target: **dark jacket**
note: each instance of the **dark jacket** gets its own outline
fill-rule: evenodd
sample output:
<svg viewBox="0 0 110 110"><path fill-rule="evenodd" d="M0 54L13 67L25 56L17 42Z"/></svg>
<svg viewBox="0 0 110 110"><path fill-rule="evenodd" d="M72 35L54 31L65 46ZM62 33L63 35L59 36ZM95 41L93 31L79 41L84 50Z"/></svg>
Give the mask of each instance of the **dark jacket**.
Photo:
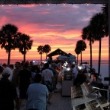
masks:
<svg viewBox="0 0 110 110"><path fill-rule="evenodd" d="M14 100L17 98L17 94L16 89L12 83L6 78L2 78L0 81L0 110L14 110Z"/></svg>

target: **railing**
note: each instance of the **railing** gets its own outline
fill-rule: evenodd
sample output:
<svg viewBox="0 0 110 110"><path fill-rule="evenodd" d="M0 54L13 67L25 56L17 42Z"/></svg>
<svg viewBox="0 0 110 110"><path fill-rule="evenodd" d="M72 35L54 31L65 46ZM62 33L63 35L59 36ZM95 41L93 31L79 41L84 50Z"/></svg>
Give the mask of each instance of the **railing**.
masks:
<svg viewBox="0 0 110 110"><path fill-rule="evenodd" d="M78 91L76 87L71 87L71 99L72 109L74 110L78 110L76 109L81 110L83 110L82 108L84 108L84 110L100 110L105 110L106 107L106 110L110 110L110 102L107 101L109 100L104 100L101 95L100 92L101 91L105 91L109 92L109 90L105 89L101 89L96 87L92 88L93 87L87 84L88 83L83 83L80 88L80 91L82 91L82 92L82 96L80 97L81 96L77 94L81 93L79 90ZM103 100L103 104L102 102Z"/></svg>

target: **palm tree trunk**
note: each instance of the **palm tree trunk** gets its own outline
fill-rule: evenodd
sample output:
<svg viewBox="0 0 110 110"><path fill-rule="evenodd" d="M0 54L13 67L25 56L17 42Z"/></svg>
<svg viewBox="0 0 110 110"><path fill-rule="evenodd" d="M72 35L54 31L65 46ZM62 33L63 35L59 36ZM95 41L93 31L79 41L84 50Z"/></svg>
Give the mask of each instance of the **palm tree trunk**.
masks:
<svg viewBox="0 0 110 110"><path fill-rule="evenodd" d="M92 41L90 39L90 71L92 68Z"/></svg>
<svg viewBox="0 0 110 110"><path fill-rule="evenodd" d="M8 60L7 64L10 65L10 58L11 50L9 50L8 55Z"/></svg>
<svg viewBox="0 0 110 110"><path fill-rule="evenodd" d="M26 59L26 54L24 54L23 62L24 61L25 63Z"/></svg>
<svg viewBox="0 0 110 110"><path fill-rule="evenodd" d="M99 54L98 67L98 75L100 75L100 71L101 59L101 39L100 37L99 44Z"/></svg>
<svg viewBox="0 0 110 110"><path fill-rule="evenodd" d="M82 51L81 53L81 65L82 63Z"/></svg>
<svg viewBox="0 0 110 110"><path fill-rule="evenodd" d="M41 65L42 63L42 53L41 55Z"/></svg>

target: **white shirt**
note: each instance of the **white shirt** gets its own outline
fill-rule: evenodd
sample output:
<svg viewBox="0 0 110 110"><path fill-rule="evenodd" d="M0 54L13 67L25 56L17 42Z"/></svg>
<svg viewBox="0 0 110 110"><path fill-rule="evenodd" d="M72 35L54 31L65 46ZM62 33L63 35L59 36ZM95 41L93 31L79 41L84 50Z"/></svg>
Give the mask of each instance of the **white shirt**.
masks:
<svg viewBox="0 0 110 110"><path fill-rule="evenodd" d="M26 106L27 110L30 109L45 110L46 110L47 98L49 93L47 87L44 85L40 83L33 83L31 84L30 84L27 90L27 95L28 97Z"/></svg>
<svg viewBox="0 0 110 110"><path fill-rule="evenodd" d="M53 74L52 70L48 69L44 69L41 74L44 79L44 81L48 81L52 82L52 79L54 75Z"/></svg>
<svg viewBox="0 0 110 110"><path fill-rule="evenodd" d="M5 67L7 68L4 68L3 73L7 73L10 74L9 78L8 78L11 82L12 80L13 72L9 67Z"/></svg>

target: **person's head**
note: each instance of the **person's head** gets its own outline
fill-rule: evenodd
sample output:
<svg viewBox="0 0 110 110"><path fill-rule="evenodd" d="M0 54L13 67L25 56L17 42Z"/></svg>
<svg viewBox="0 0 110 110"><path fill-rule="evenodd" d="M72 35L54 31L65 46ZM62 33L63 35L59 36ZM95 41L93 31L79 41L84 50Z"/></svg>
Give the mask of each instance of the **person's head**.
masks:
<svg viewBox="0 0 110 110"><path fill-rule="evenodd" d="M20 62L16 62L15 64L15 68L19 68L20 66Z"/></svg>
<svg viewBox="0 0 110 110"><path fill-rule="evenodd" d="M92 73L91 75L91 79L94 81L96 81L98 77L97 73Z"/></svg>
<svg viewBox="0 0 110 110"><path fill-rule="evenodd" d="M7 72L3 72L2 75L2 77L8 79L8 77L11 75Z"/></svg>
<svg viewBox="0 0 110 110"><path fill-rule="evenodd" d="M49 63L45 63L44 66L44 68L49 68Z"/></svg>
<svg viewBox="0 0 110 110"><path fill-rule="evenodd" d="M26 62L22 65L24 66L22 67L27 69L29 67L29 63L27 62Z"/></svg>
<svg viewBox="0 0 110 110"><path fill-rule="evenodd" d="M40 71L39 67L37 66L39 65L32 65L31 67L31 71L34 72L39 73Z"/></svg>
<svg viewBox="0 0 110 110"><path fill-rule="evenodd" d="M94 73L92 74L96 73L96 70L93 68L91 68L90 71L90 73Z"/></svg>
<svg viewBox="0 0 110 110"><path fill-rule="evenodd" d="M2 66L4 67L2 68L6 68L7 66L5 62Z"/></svg>
<svg viewBox="0 0 110 110"><path fill-rule="evenodd" d="M9 68L13 70L14 69L14 65L12 63L11 65L10 63Z"/></svg>
<svg viewBox="0 0 110 110"><path fill-rule="evenodd" d="M42 76L40 74L36 74L34 78L34 82L39 83L42 81Z"/></svg>

